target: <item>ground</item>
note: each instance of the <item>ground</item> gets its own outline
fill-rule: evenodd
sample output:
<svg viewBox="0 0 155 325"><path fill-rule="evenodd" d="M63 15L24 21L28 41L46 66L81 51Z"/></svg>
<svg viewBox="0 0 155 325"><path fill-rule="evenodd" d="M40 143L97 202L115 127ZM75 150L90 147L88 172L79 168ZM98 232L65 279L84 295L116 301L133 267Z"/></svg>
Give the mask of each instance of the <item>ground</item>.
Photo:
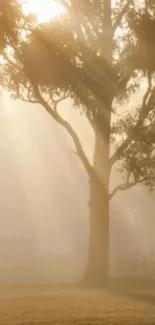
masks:
<svg viewBox="0 0 155 325"><path fill-rule="evenodd" d="M103 324L108 325L155 325L155 291L151 290L135 291L112 290L82 290L84 289L58 290L55 289L42 291L37 290L32 292L29 291L15 290L10 293L8 293L1 291L0 304L0 325L35 325L33 324L42 325L58 324L73 325L90 325L94 324L99 325Z"/></svg>

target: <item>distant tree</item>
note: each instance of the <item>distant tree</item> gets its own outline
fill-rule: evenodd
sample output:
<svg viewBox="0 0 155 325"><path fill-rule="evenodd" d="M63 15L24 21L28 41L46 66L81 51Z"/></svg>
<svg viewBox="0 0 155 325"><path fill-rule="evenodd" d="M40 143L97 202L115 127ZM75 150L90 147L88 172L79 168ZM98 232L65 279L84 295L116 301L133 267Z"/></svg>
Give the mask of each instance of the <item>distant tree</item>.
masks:
<svg viewBox="0 0 155 325"><path fill-rule="evenodd" d="M35 17L23 15L20 6L14 1L5 0L8 7L2 6L2 0L0 4L0 32L2 36L1 52L5 63L1 68L1 85L10 92L15 99L21 99L30 103L40 103L52 117L67 130L74 142L78 155L82 162L89 177L90 196L89 204L90 208L90 236L88 262L85 274L84 280L89 283L99 284L106 283L108 279L109 255L109 201L118 191L128 189L139 183L143 183L153 189L155 182L155 142L154 138L155 126L155 114L154 57L155 41L152 32L155 21L155 9L153 0L148 0L147 5L135 1L135 5L129 0L116 2L112 5L110 0L89 1L79 0L68 1L64 0L59 1L66 9L66 15L56 19L50 23L38 25ZM89 162L83 149L80 140L72 126L58 112L59 101L71 97L75 105L83 110L95 133L95 149L93 167ZM122 114L112 126L111 120L112 114L117 112L117 107L128 101L132 93L139 92L141 81L145 81L146 87L142 103L138 106L128 109L127 114ZM109 193L110 174L114 165L120 162L121 170L124 174L124 182ZM116 146L116 150L110 157L110 144L112 140ZM10 18L7 14L11 9L11 26Z"/></svg>

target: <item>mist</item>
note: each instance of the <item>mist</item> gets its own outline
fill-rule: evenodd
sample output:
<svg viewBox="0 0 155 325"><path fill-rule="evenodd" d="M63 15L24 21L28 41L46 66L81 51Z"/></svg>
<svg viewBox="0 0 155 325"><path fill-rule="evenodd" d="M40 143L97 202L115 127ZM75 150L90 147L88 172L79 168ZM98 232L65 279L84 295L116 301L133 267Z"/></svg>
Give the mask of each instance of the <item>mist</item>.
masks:
<svg viewBox="0 0 155 325"><path fill-rule="evenodd" d="M39 283L76 282L81 279L86 265L89 237L89 208L88 204L89 196L88 179L79 159L76 155L73 143L66 132L50 118L41 106L26 104L10 99L6 93L1 100L0 125L0 191L1 195L0 206L0 283ZM133 189L119 194L112 200L110 208L110 270L111 276L130 276L141 275L147 271L148 275L153 274L154 270L154 256L155 250L154 227L155 223L154 216L155 206L153 194L141 186L137 186ZM65 106L65 117L70 120L80 136L85 150L90 160L93 158L94 136L92 129L83 116L72 109L71 101L67 100L60 107L62 114ZM115 170L112 175L112 184L120 183L120 174Z"/></svg>

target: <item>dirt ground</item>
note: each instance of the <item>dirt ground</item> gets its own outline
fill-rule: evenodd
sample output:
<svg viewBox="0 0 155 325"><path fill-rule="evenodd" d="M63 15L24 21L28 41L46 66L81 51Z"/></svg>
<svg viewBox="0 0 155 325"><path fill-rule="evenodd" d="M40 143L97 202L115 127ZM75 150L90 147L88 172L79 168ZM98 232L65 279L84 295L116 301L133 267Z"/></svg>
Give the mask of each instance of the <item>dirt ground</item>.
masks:
<svg viewBox="0 0 155 325"><path fill-rule="evenodd" d="M99 325L103 324L108 325L155 325L155 292L153 291L146 292L138 291L133 294L131 292L125 293L112 290L110 292L105 290L84 290L53 290L51 292L41 292L25 293L14 290L12 294L1 292L0 301L0 324L9 325L34 325L67 324L89 325L94 324Z"/></svg>

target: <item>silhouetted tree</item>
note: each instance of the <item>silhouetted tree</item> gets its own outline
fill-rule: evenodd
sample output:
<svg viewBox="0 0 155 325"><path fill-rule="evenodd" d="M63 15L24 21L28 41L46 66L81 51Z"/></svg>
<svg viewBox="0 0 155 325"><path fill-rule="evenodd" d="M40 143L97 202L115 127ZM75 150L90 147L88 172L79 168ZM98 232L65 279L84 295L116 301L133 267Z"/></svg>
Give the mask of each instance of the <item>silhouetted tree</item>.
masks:
<svg viewBox="0 0 155 325"><path fill-rule="evenodd" d="M90 283L99 284L106 282L108 278L109 240L109 200L119 190L124 190L130 188L138 183L143 183L153 188L155 179L155 156L154 123L155 118L154 105L155 94L154 79L154 52L155 41L151 33L155 19L154 14L154 2L150 0L142 7L138 0L134 7L131 0L122 0L112 5L110 0L89 1L79 0L68 1L64 0L59 1L66 9L66 15L56 19L49 24L37 24L35 17L25 16L21 13L21 7L16 5L16 1L6 1L9 7L4 11L1 0L0 12L0 25L2 37L2 53L5 63L2 68L1 84L12 93L13 97L26 101L43 105L46 110L58 123L64 127L73 139L77 152L89 176L90 194L89 204L90 208L90 236L88 262L84 280ZM80 140L72 126L60 115L57 109L59 102L69 96L73 99L75 106L81 107L95 132L95 144L94 161L92 167L84 152ZM133 108L124 116L112 125L111 120L112 113L120 103L130 98L131 94L138 90L143 79L146 84L146 90L141 104ZM125 181L109 194L109 187L111 168L121 160L121 169L125 174ZM110 140L117 140L116 151L110 156ZM12 13L13 23L8 31L7 24L10 20L5 13L15 9ZM1 22L5 17L5 24Z"/></svg>

